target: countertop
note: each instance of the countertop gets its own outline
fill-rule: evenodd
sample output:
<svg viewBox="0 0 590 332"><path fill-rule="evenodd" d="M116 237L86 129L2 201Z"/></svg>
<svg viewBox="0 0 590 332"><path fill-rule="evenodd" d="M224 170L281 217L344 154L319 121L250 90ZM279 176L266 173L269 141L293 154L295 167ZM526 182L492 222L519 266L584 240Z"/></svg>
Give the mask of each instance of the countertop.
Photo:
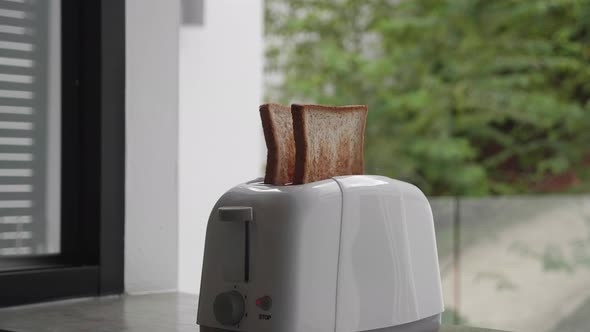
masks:
<svg viewBox="0 0 590 332"><path fill-rule="evenodd" d="M99 298L71 300L51 303L0 309L0 331L5 330L13 332L131 332L166 332L170 331L181 332L198 332L199 328L195 323L196 312L198 300L197 296L178 293L168 293L134 296L114 296ZM493 330L454 326L442 326L438 332L492 332Z"/></svg>

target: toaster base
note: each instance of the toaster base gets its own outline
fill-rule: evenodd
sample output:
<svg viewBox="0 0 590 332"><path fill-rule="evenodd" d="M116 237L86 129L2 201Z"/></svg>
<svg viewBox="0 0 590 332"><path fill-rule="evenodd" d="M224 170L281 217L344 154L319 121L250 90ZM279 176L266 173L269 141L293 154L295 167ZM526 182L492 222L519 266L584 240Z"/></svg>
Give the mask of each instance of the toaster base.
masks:
<svg viewBox="0 0 590 332"><path fill-rule="evenodd" d="M441 322L441 316L442 315L438 314L433 316L420 320L413 322L396 326L378 329L363 331L358 332L438 332ZM203 326L200 326L200 332L234 332L236 331L215 328Z"/></svg>
<svg viewBox="0 0 590 332"><path fill-rule="evenodd" d="M416 321L405 324L390 327L379 329L364 331L362 332L438 332L441 324L441 313L433 316L429 317Z"/></svg>

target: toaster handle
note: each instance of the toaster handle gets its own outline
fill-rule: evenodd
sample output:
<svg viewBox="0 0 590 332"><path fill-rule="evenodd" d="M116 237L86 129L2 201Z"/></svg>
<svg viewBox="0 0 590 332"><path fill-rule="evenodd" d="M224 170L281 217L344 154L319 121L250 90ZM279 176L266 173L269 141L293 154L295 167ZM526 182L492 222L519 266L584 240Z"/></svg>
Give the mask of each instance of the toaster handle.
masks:
<svg viewBox="0 0 590 332"><path fill-rule="evenodd" d="M253 211L252 207L234 206L229 206L225 207L218 207L218 214L221 221L226 222L240 222L253 221Z"/></svg>

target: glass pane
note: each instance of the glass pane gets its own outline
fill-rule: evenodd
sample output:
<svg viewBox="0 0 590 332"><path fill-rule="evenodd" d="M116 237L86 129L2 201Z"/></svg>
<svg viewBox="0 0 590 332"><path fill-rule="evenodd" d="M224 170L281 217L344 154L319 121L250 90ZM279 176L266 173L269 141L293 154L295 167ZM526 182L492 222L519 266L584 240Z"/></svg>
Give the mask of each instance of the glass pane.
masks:
<svg viewBox="0 0 590 332"><path fill-rule="evenodd" d="M462 319L471 325L513 331L577 331L576 326L590 326L590 228L590 195L552 195L492 198L464 198L460 204L460 276L458 284L459 300L450 306L460 313Z"/></svg>
<svg viewBox="0 0 590 332"><path fill-rule="evenodd" d="M459 323L455 305L458 295L455 291L456 277L457 272L456 255L457 253L456 230L455 224L457 215L457 205L455 199L447 197L429 198L434 220L440 271L443 288L443 296L446 309L442 316L443 323Z"/></svg>
<svg viewBox="0 0 590 332"><path fill-rule="evenodd" d="M60 1L11 0L0 2L0 257L53 254L60 252L60 225L61 99L61 40Z"/></svg>

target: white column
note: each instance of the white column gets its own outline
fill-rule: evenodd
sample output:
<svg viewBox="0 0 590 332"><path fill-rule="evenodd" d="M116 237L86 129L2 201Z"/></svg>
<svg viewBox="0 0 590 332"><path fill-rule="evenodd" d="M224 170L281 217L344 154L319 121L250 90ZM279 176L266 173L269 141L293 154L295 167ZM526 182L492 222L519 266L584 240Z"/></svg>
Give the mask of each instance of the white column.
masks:
<svg viewBox="0 0 590 332"><path fill-rule="evenodd" d="M258 109L262 99L263 47L263 0L216 0L205 2L204 25L182 27L180 42L180 108L179 217L179 291L194 293L199 293L200 278L207 219L212 207L219 196L236 184L250 180L263 174L265 151Z"/></svg>
<svg viewBox="0 0 590 332"><path fill-rule="evenodd" d="M158 292L177 289L178 275L178 181L178 67L180 0L126 0L126 146L126 216L125 239L125 289L130 293Z"/></svg>

